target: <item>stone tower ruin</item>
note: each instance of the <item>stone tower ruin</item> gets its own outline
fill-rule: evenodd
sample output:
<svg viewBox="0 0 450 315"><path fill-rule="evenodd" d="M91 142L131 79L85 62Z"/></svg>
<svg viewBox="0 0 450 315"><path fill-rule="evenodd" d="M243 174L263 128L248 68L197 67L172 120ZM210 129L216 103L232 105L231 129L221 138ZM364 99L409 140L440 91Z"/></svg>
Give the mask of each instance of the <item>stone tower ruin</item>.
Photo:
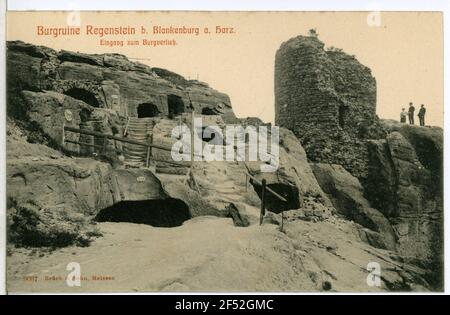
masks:
<svg viewBox="0 0 450 315"><path fill-rule="evenodd" d="M315 162L331 163L342 165L356 177L363 178L367 175L367 149L363 139L379 138L381 130L378 125L378 119L376 115L376 82L369 68L363 65L354 57L334 48L324 49L324 44L315 36L298 36L283 43L276 54L275 67L275 121L277 125L288 128L293 131L300 140L311 160Z"/></svg>

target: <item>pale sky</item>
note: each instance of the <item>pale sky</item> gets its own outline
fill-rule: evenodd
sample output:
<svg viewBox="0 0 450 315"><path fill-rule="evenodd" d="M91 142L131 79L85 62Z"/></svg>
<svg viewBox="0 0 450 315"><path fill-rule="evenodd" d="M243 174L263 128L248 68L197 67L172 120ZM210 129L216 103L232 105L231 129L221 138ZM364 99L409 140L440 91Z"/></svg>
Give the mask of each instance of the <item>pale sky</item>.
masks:
<svg viewBox="0 0 450 315"><path fill-rule="evenodd" d="M399 113L411 100L418 108L422 102L427 108L426 124L443 126L443 37L442 14L437 12L380 12L380 26L369 26L367 22L368 12L217 12L213 13L183 12L82 12L79 16L65 12L8 12L7 40L20 40L53 48L90 53L120 53L155 67L165 68L192 79L198 78L216 89L229 95L237 117L256 116L266 121L274 121L274 66L275 54L281 43L297 35L306 35L309 29L315 28L326 47L333 46L342 49L349 54L354 54L361 63L371 68L377 82L377 114L382 118L399 119ZM110 40L175 39L179 45L158 47L138 46L108 47L100 45L100 37L84 35L86 25L101 27L133 26L139 32L132 36L104 36ZM80 21L82 36L63 36L55 38L50 36L36 36L37 25L48 27L66 27L68 16L70 21ZM183 27L199 27L202 34L204 27L210 28L211 34L191 35L153 35L150 30L154 25ZM216 25L234 28L235 34L214 34ZM142 25L150 31L148 35L139 34Z"/></svg>

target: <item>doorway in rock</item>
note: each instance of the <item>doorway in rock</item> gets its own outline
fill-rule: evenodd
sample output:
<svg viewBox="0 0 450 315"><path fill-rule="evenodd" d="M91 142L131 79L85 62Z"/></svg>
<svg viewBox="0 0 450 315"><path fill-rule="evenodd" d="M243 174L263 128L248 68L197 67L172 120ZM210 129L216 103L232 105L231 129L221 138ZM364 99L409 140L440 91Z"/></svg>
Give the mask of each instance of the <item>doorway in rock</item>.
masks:
<svg viewBox="0 0 450 315"><path fill-rule="evenodd" d="M160 111L159 111L157 106L151 103L141 103L143 104L139 104L137 108L137 112L138 118L144 118L151 117L155 117L159 115Z"/></svg>
<svg viewBox="0 0 450 315"><path fill-rule="evenodd" d="M223 137L222 133L212 128L206 127L202 127L201 129L197 129L197 133L198 137L202 139L202 141L203 141L211 145L226 145L225 141Z"/></svg>
<svg viewBox="0 0 450 315"><path fill-rule="evenodd" d="M93 93L85 89L79 88L72 88L64 92L64 94L74 98L82 101L94 107L99 107L99 103L97 99Z"/></svg>
<svg viewBox="0 0 450 315"><path fill-rule="evenodd" d="M181 97L174 95L168 95L168 116L171 120L172 119L185 111L185 108L184 103Z"/></svg>
<svg viewBox="0 0 450 315"><path fill-rule="evenodd" d="M219 115L218 111L209 107L204 107L201 112L202 115Z"/></svg>
<svg viewBox="0 0 450 315"><path fill-rule="evenodd" d="M348 107L343 105L340 105L339 108L338 119L339 117L339 126L344 129L346 121L346 117L348 113Z"/></svg>
<svg viewBox="0 0 450 315"><path fill-rule="evenodd" d="M86 108L82 108L79 113L80 121L83 123L89 121L91 116L91 111Z"/></svg>
<svg viewBox="0 0 450 315"><path fill-rule="evenodd" d="M191 218L190 212L188 207L182 200L171 198L166 199L151 200L135 201L122 201L110 207L101 210L97 215L95 219L99 222L126 222L150 225L156 227L174 227L182 225L183 222Z"/></svg>
<svg viewBox="0 0 450 315"><path fill-rule="evenodd" d="M287 200L287 202L282 201L276 197L270 192L266 191L265 196L265 201L266 209L270 211L275 213L279 213L282 211L296 209L300 208L299 192L297 187L293 185L286 184L280 183L274 183L266 185ZM254 188L259 198L261 198L262 190L262 186L256 183L252 179L250 182Z"/></svg>

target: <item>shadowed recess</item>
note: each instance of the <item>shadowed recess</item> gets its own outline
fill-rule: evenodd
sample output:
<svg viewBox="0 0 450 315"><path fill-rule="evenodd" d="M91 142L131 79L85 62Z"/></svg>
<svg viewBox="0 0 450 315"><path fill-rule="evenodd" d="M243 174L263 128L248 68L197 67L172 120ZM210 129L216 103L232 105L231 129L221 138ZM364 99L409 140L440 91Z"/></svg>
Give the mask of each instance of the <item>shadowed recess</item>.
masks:
<svg viewBox="0 0 450 315"><path fill-rule="evenodd" d="M204 107L201 112L202 115L219 115L220 113L216 110L208 107Z"/></svg>
<svg viewBox="0 0 450 315"><path fill-rule="evenodd" d="M143 224L147 224L156 227L174 227L182 225L183 222L191 218L190 212L188 207L182 200L169 198L167 199L136 201L123 201L102 210L98 213L95 219L99 222L126 222Z"/></svg>
<svg viewBox="0 0 450 315"><path fill-rule="evenodd" d="M141 103L143 104L139 104L137 108L137 112L138 118L154 117L158 116L160 112L159 111L157 106L151 103Z"/></svg>
<svg viewBox="0 0 450 315"><path fill-rule="evenodd" d="M274 183L266 185L287 200L287 203L279 199L270 192L266 191L265 196L265 201L266 209L272 212L277 213L286 210L296 209L300 208L299 193L297 186L279 183ZM261 200L262 186L256 183L252 179L250 181L259 197Z"/></svg>
<svg viewBox="0 0 450 315"><path fill-rule="evenodd" d="M181 97L174 95L168 95L167 100L168 98L168 117L172 119L173 118L179 115L185 111L185 108L184 103Z"/></svg>
<svg viewBox="0 0 450 315"><path fill-rule="evenodd" d="M84 89L78 88L72 88L63 93L74 98L82 101L94 107L99 107L99 103L94 94Z"/></svg>
<svg viewBox="0 0 450 315"><path fill-rule="evenodd" d="M211 145L226 145L226 143L223 137L220 133L213 129L208 127L202 127L201 129L197 128L197 133L198 137L202 139L202 141L203 141L210 144Z"/></svg>

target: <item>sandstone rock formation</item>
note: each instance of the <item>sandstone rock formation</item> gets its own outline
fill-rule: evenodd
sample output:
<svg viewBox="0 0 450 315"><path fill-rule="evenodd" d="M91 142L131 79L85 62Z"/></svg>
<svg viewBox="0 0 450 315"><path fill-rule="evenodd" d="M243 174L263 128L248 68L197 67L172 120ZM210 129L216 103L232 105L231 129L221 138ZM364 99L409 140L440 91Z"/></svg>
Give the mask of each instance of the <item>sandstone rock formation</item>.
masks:
<svg viewBox="0 0 450 315"><path fill-rule="evenodd" d="M203 215L218 215L218 210L208 203L197 193L192 191L180 182L173 182L162 177L158 178L149 169L115 169L110 164L89 158L68 157L55 150L40 144L33 144L26 141L23 135L13 122L8 121L9 135L7 143L7 170L8 230L10 241L19 245L32 246L66 246L75 242L84 245L88 244L92 236L96 235L89 223L101 210L126 202L144 202L150 200L164 202L170 200L182 200L189 212L189 217Z"/></svg>
<svg viewBox="0 0 450 315"><path fill-rule="evenodd" d="M223 289L221 281L231 289L324 290L324 282L330 290L350 290L365 289L366 263L378 257L386 270L380 290L434 289L440 284L429 280L430 261L438 267L439 250L431 251L431 243L441 240L436 232L441 222L442 196L429 181L440 176L442 159L429 159L429 150L441 155L442 145L439 130L427 131L385 125L382 129L375 115L374 81L367 69L339 51L324 52L318 39L308 39L303 43L292 42L294 48L306 49L306 59L324 62L323 67L307 69L310 87L286 98L284 94L293 92L295 87L277 83L277 98L286 101L309 96L313 108L299 107L297 123L292 124L288 117L290 107L277 101L277 118L286 128L280 128L280 146L279 167L275 173L261 173L261 162L236 161L186 162L174 166L170 151L155 148L149 153L150 165L131 165L120 159L126 150L110 139L105 144L109 154L71 143L77 141L103 145L101 138L62 132L64 126L78 127L111 135L125 136L129 117L146 118L145 132L154 144L170 148L176 140L170 132L180 123L191 127L190 112L202 117L205 125L241 124L245 126L271 126L255 118L236 119L227 95L214 90L204 83L187 79L170 71L137 63L117 54L92 55L65 51L57 52L49 48L17 42L8 42L7 201L8 233L9 243L21 247L62 247L74 244L85 246L102 233L98 221L145 223L157 227L182 226L174 232L166 232L176 249L194 246L194 263L188 262L195 269L198 263L213 261L212 274L224 273L222 278L209 277L205 283L202 274L179 286L173 279L156 279L151 283L141 283L144 290L183 288L204 289ZM258 183L263 179L275 191L286 198L288 202L281 202L268 195L266 202L268 214L264 221L280 224L281 210L286 224L282 232L269 223L259 227L261 188ZM258 264L249 277L239 275L231 262L236 262L236 266ZM277 273L255 282L254 277L264 270L272 270L276 264ZM202 130L194 130L194 137L205 146L207 141ZM120 252L120 264L128 266L130 257ZM109 250L102 247L103 259L112 261ZM216 145L227 145L228 138L215 138ZM317 164L308 164L311 160L326 163L331 162L344 166ZM218 217L208 230L208 216ZM258 180L246 182L246 172ZM199 249L193 245L198 241L207 246ZM281 72L277 71L277 78L286 83ZM180 263L174 270L189 268ZM336 212L341 213L347 220L335 217ZM303 119L305 113L313 113L311 117ZM228 227L233 223L240 232ZM410 203L411 192L417 195ZM288 280L278 276L287 273ZM415 248L411 240L421 244ZM156 249L158 255L167 251ZM393 246L393 234L398 240ZM304 137L304 130L312 131ZM235 279L246 279L237 284ZM368 156L373 148L376 154ZM384 134L391 132L385 141ZM293 63L288 68L297 69Z"/></svg>
<svg viewBox="0 0 450 315"><path fill-rule="evenodd" d="M397 240L397 251L408 260L415 260L418 264L428 266L432 280L437 286L441 286L443 267L443 184L442 178L443 156L443 138L442 129L436 127L430 128L395 124L388 129L392 130L385 140L369 141L369 150L371 159L369 176L366 185L367 195L371 202L376 207L386 216L393 226Z"/></svg>
<svg viewBox="0 0 450 315"><path fill-rule="evenodd" d="M175 76L169 71L162 71L140 63L130 61L124 56L116 54L91 55L66 51L58 52L46 47L30 45L19 41L7 42L7 80L9 112L19 118L21 107L16 99L22 90L37 91L50 90L69 96L75 96L86 103L95 107L115 110L119 116L138 116L142 110L142 115L167 117L194 110L198 113L213 111L221 114L226 119L236 121L228 96L210 88L206 84L193 80L187 80L179 75Z"/></svg>
<svg viewBox="0 0 450 315"><path fill-rule="evenodd" d="M271 173L263 173L260 169L260 163L246 163L249 173L260 180L265 179L269 187L273 188L290 202L285 203L273 196L268 196L267 206L269 210L277 213L283 210L289 210L309 206L303 199L313 198L320 204L324 206L325 211L324 216L330 215L332 211L332 204L319 185L308 163L306 153L292 132L284 128L280 128L279 166L275 172ZM256 190L260 195L260 185L254 184Z"/></svg>
<svg viewBox="0 0 450 315"><path fill-rule="evenodd" d="M386 217L379 211L371 207L369 202L363 196L363 188L359 181L349 173L341 165L335 165L316 163L311 165L314 173L320 185L329 196L338 212L348 219L352 220L360 224L367 229L360 230L365 236L372 246L395 250L396 240L395 241L394 231Z"/></svg>
<svg viewBox="0 0 450 315"><path fill-rule="evenodd" d="M375 245L394 249L407 261L413 261L416 265L425 267L428 271L427 280L437 288L442 288L443 234L443 192L442 188L443 162L442 156L443 140L442 129L435 127L417 127L379 119L376 115L376 83L369 68L359 63L354 56L350 56L337 48L324 49L324 44L315 36L298 36L283 43L277 53L275 67L275 97L276 123L293 131L302 144L310 161L314 162L312 168L320 185L340 213L367 228L368 241Z"/></svg>
<svg viewBox="0 0 450 315"><path fill-rule="evenodd" d="M63 140L63 126L86 129L107 134L122 134L127 127L125 115L140 116L140 104L146 103L144 113L152 114L151 141L156 145L171 147L177 139L172 138L172 129L181 123L191 127L189 110L201 114L204 126L215 125L222 127L231 122L255 126L266 125L257 119L235 120L228 97L197 81L189 81L174 73L160 68L153 68L132 62L120 55L90 55L65 51L57 52L47 48L12 41L8 45L8 95L9 99L8 112L12 120L24 134L14 140L14 145L9 146L9 154L17 156L11 159L8 177L12 203L23 209L30 202L36 205L36 212L51 211L58 206L77 214L111 220L135 220L138 214L126 217L119 213L125 206L140 208L139 202L174 199L183 201L189 210L189 216L212 215L233 217L238 225L247 220L257 223L259 213L254 213L249 205L259 205L258 191L260 187L246 183L246 171L260 179L267 178L269 187L286 196L289 202L283 203L268 196L267 208L273 212L302 208L315 217L322 219L331 215L333 206L319 186L307 162L306 154L292 132L282 128L279 169L275 174L261 174L260 169L261 162L195 162L189 177L185 177L191 163L171 164L171 152L155 148L150 152L151 170L129 168L118 160L119 154L116 141L107 140L108 155L69 142L78 141L102 145L102 139L66 132ZM40 160L40 143L55 149L51 154L59 154L58 159L45 158L39 163L24 163L20 152L14 151L17 143L27 146ZM179 96L184 104L189 104L173 116L163 99L173 98L173 94ZM51 193L46 191L47 187L38 184L41 177L48 177ZM203 130L195 130L194 136L203 140ZM36 70L36 77L24 73ZM59 185L51 181L63 181L69 184ZM98 153L96 162L91 159ZM114 213L121 216L113 218ZM239 216L234 212L239 209Z"/></svg>

